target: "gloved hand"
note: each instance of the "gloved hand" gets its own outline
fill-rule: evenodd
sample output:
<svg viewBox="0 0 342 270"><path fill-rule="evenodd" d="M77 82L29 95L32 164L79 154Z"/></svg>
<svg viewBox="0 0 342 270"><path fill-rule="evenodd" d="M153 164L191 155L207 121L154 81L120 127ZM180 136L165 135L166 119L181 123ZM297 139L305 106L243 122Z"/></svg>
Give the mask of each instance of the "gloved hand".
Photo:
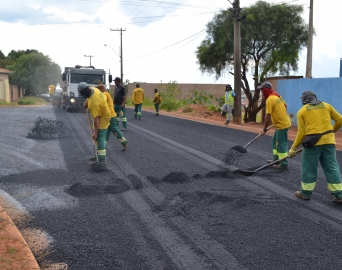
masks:
<svg viewBox="0 0 342 270"><path fill-rule="evenodd" d="M289 150L288 156L291 158L293 158L296 154L296 150L292 148Z"/></svg>

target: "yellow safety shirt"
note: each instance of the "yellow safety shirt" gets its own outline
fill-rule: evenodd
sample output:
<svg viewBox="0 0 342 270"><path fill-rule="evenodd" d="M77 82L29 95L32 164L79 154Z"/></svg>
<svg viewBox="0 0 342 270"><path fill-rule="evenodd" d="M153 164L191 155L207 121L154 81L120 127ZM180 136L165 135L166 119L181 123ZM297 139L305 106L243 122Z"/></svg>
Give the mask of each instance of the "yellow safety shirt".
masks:
<svg viewBox="0 0 342 270"><path fill-rule="evenodd" d="M141 104L143 102L144 98L144 90L141 88L136 88L133 90L132 99L133 104Z"/></svg>
<svg viewBox="0 0 342 270"><path fill-rule="evenodd" d="M298 131L294 142L292 147L295 149L301 144L306 135L323 133L330 130L334 130L335 132L341 128L342 122L342 117L330 104L323 102L316 105L305 104L298 112L297 115L297 119ZM320 139L315 145L336 144L335 135L334 133L330 133L323 135ZM334 120L334 125L333 127L330 120Z"/></svg>
<svg viewBox="0 0 342 270"><path fill-rule="evenodd" d="M100 122L99 129L106 129L108 128L111 117L111 113L104 95L99 89L95 88L91 88L92 92L91 96L88 99L88 109L90 113L94 120L98 115L100 118Z"/></svg>
<svg viewBox="0 0 342 270"><path fill-rule="evenodd" d="M266 114L270 114L272 119L273 126L277 129L285 129L290 127L291 125L291 121L286 111L286 104L282 97L280 97L273 95L271 95L267 98L266 103Z"/></svg>

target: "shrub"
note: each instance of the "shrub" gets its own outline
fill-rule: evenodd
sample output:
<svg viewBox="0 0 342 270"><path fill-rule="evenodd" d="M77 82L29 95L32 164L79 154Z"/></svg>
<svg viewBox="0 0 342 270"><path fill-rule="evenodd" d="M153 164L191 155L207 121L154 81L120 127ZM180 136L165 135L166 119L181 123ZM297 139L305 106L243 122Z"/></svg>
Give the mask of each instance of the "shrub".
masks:
<svg viewBox="0 0 342 270"><path fill-rule="evenodd" d="M31 96L27 96L22 98L21 98L17 101L19 105L30 105L41 104L45 104L47 103L44 99L36 97Z"/></svg>
<svg viewBox="0 0 342 270"><path fill-rule="evenodd" d="M162 98L162 102L160 108L168 111L177 110L180 106L181 108L181 102L177 100L177 95L181 94L180 93L180 90L176 81L171 81L166 85L162 84L161 83L160 88L164 90L160 91L160 95Z"/></svg>

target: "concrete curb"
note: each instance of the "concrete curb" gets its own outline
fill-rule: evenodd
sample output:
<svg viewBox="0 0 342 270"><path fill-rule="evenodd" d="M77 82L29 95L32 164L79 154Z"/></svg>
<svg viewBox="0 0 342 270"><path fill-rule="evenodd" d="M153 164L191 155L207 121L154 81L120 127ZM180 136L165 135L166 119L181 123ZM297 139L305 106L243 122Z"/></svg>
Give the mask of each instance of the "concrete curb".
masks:
<svg viewBox="0 0 342 270"><path fill-rule="evenodd" d="M2 207L0 205L0 240L1 238L0 247L0 258L6 258L6 260L0 260L0 269L14 269L29 270L40 269L40 268L31 250L27 244L25 240L12 220Z"/></svg>

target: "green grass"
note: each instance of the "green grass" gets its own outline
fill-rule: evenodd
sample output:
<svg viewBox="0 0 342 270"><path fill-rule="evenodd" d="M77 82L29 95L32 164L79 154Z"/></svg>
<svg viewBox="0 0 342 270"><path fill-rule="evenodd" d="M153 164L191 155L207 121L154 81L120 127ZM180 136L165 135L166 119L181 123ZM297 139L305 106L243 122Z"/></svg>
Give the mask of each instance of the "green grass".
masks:
<svg viewBox="0 0 342 270"><path fill-rule="evenodd" d="M38 97L28 96L26 97L25 97L18 99L17 103L20 105L36 105L47 104L48 102L43 99Z"/></svg>
<svg viewBox="0 0 342 270"><path fill-rule="evenodd" d="M0 101L0 105L9 106L17 105L17 103L13 103L12 101L12 103L8 103L6 102Z"/></svg>

